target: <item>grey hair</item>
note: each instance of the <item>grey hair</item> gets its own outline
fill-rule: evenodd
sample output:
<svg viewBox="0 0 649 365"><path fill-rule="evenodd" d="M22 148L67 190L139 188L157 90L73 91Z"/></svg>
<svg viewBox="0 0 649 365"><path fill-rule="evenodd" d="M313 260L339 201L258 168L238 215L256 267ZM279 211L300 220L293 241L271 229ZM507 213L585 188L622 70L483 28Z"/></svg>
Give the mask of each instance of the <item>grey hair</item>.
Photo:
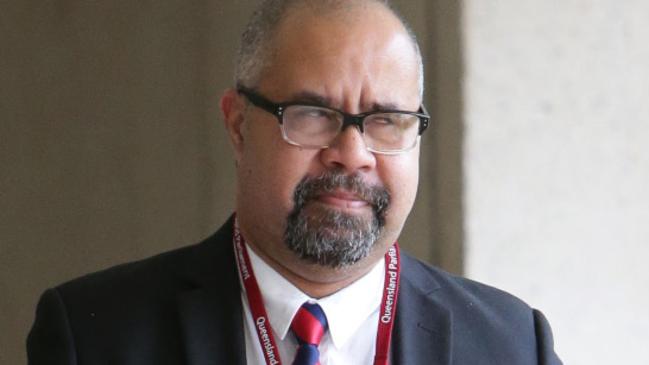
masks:
<svg viewBox="0 0 649 365"><path fill-rule="evenodd" d="M235 76L235 85L253 88L259 82L263 72L272 58L272 43L278 26L288 12L297 6L317 6L319 10L334 10L360 3L378 3L383 5L393 13L402 23L412 41L418 61L419 73L418 84L420 97L424 94L424 69L421 51L416 37L412 29L400 14L390 5L388 0L263 0L251 17L242 35L236 63Z"/></svg>

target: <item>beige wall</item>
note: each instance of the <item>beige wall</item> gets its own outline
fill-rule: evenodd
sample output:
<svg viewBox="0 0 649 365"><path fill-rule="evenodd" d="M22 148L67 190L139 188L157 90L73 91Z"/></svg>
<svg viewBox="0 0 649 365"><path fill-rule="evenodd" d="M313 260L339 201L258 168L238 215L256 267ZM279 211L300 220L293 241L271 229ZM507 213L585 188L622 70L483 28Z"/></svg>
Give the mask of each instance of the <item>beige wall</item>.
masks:
<svg viewBox="0 0 649 365"><path fill-rule="evenodd" d="M233 163L218 115L217 102L222 89L230 85L233 55L241 28L255 1L181 1L141 2L119 1L89 1L3 2L0 17L0 152L0 293L0 364L24 364L24 340L33 319L36 300L44 289L85 273L197 241L215 230L232 211ZM461 233L459 99L459 13L455 1L403 1L397 2L421 38L429 72L427 100L436 123L426 136L422 153L422 182L417 206L402 241L403 246L420 257L456 271L461 271Z"/></svg>
<svg viewBox="0 0 649 365"><path fill-rule="evenodd" d="M649 88L649 2L604 0L536 1L505 0L495 1L465 0L464 25L466 76L464 81L466 118L465 165L466 272L470 277L496 285L520 296L546 313L553 326L558 350L567 365L649 364L649 269Z"/></svg>

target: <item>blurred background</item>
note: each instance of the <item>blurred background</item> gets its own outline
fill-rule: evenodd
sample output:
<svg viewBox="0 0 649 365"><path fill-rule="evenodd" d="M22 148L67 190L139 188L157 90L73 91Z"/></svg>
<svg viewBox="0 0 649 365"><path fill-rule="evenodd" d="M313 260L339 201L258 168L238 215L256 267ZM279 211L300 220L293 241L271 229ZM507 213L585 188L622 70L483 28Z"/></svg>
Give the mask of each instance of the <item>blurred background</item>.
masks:
<svg viewBox="0 0 649 365"><path fill-rule="evenodd" d="M423 139L420 194L400 244L409 252L442 268L508 290L544 312L553 326L557 351L568 365L649 364L649 146L649 2L638 0L463 0L401 0L394 3L417 32L426 60L426 101L435 122ZM232 85L233 60L241 30L256 1L165 0L161 1L7 0L0 4L0 364L25 364L24 344L39 295L47 288L86 273L199 241L217 229L233 210L234 164L217 107L223 89Z"/></svg>

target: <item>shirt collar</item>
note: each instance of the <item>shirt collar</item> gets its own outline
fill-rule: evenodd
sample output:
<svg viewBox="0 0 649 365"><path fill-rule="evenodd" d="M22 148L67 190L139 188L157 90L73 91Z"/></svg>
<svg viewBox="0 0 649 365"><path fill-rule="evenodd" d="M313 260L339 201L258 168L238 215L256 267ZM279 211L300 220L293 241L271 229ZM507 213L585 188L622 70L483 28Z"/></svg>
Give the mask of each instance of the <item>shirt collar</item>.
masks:
<svg viewBox="0 0 649 365"><path fill-rule="evenodd" d="M348 286L329 296L318 299L312 298L301 291L272 268L265 262L248 246L248 250L253 270L261 292L268 317L272 327L282 340L286 337L295 314L304 302L308 301L319 304L322 308L327 318L331 338L335 348L341 348L369 316L379 309L382 297L385 271L384 258L379 261L368 273Z"/></svg>

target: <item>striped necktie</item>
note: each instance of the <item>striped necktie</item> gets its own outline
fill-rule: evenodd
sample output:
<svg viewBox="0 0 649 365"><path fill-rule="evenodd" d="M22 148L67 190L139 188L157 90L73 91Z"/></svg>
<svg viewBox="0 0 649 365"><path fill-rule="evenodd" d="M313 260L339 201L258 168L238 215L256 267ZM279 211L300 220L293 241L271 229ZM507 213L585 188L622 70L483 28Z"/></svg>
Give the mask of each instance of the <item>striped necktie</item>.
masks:
<svg viewBox="0 0 649 365"><path fill-rule="evenodd" d="M324 334L327 330L327 321L324 313L319 305L306 302L300 308L293 319L291 329L297 338L299 345L293 365L320 365L319 358L319 354L318 346Z"/></svg>

